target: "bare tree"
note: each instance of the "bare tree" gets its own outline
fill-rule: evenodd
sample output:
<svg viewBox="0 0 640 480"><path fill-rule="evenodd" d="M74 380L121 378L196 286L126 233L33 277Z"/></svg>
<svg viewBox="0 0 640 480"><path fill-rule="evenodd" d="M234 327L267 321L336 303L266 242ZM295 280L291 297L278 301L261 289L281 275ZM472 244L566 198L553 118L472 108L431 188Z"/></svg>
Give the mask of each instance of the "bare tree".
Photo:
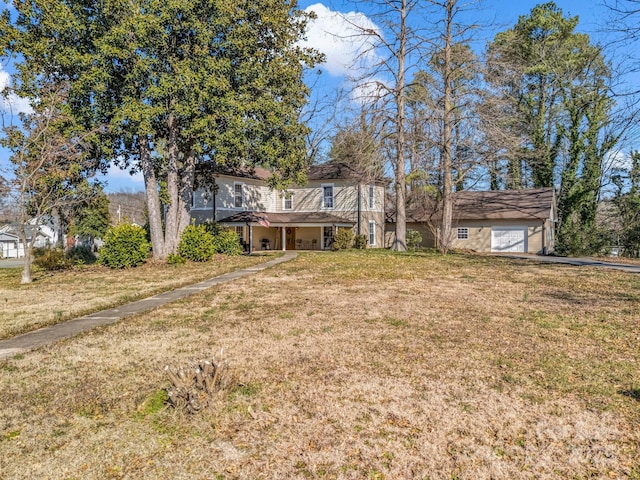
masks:
<svg viewBox="0 0 640 480"><path fill-rule="evenodd" d="M415 17L421 16L422 4L419 0L379 0L366 3L372 13L369 17L381 27L357 25L345 17L346 22L351 23L356 33L352 37L366 38L369 48L364 48L358 60L375 58L375 61L364 62L367 72L353 78L359 92L354 94L368 109L383 112L386 118L382 123L386 126L378 143L386 145L389 155L388 159L394 173L396 224L396 231L392 249L406 252L406 165L407 161L406 100L407 77L423 57L424 43L421 39L419 23ZM358 5L365 5L364 1Z"/></svg>
<svg viewBox="0 0 640 480"><path fill-rule="evenodd" d="M4 128L5 136L1 143L12 151L11 160L14 177L11 182L17 208L20 240L24 246L24 264L21 283L30 283L32 279L31 272L32 250L44 218L61 208L76 203L85 201L95 194L95 184L90 184L90 178L96 173L96 166L89 158L87 147L96 131L87 131L74 122L68 111L66 102L68 91L66 85L46 84L39 91L40 98L32 103L33 113L21 114L22 126L11 126Z"/></svg>
<svg viewBox="0 0 640 480"><path fill-rule="evenodd" d="M443 204L441 223L441 251L446 252L450 243L445 239L450 236L452 210L451 197L454 186L454 174L459 175L458 184L462 184L462 168L458 169L454 166L456 137L462 134L459 113L461 104L456 101L455 77L458 72L454 59L454 49L466 39L468 31L475 26L465 26L457 21L461 13L477 1L463 3L458 0L379 0L371 3L373 12L370 16L380 28L353 25L359 37L365 36L370 39L371 48L364 51L359 59L375 57L379 60L372 65L366 65L369 69L366 74L354 79L362 95L363 103L368 103L369 108L385 112L386 118L379 143L385 146L389 162L394 173L396 228L393 250L406 251L407 165L416 166L419 153L430 153L435 147L439 157L437 177L441 179L440 198ZM427 69L431 59L438 59L437 64L431 64L431 77L440 92L438 101L431 104L432 108L439 110L438 138L428 147L416 140L418 133L412 129L408 116L408 95L419 71ZM432 120L435 116L428 112Z"/></svg>

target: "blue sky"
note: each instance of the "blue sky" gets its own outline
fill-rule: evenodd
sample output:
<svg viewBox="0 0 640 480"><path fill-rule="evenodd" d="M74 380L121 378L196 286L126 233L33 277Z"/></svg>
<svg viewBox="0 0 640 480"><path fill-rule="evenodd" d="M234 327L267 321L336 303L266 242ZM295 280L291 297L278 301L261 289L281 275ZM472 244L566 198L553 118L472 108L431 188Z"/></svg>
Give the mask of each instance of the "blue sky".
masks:
<svg viewBox="0 0 640 480"><path fill-rule="evenodd" d="M373 2L352 3L347 1L329 0L322 2L310 0L301 0L298 7L316 11L319 19L311 26L308 34L311 45L326 54L327 62L322 67L322 74L317 78L316 91L330 91L341 86L347 88L351 86L347 80L354 57L360 51L353 41L340 40L336 35L344 34L347 29L344 18L359 24L364 23L373 27L377 26L364 14ZM498 32L509 28L517 22L519 16L528 14L532 8L544 1L522 0L461 0L461 4L469 4L468 20L465 22L479 24L482 28L475 32L476 44L480 48ZM556 4L562 9L564 14L573 16L578 15L580 19L578 30L590 35L593 42L608 43L609 37L604 32L610 13L602 4L602 0L557 0ZM108 183L106 190L110 192L125 190L136 191L144 189L140 174L132 177L126 172L113 167L106 179ZM6 85L11 66L5 65L0 70L0 86ZM6 166L8 153L0 149L0 167ZM622 58L630 52L610 49L609 54ZM14 98L15 106L19 106L19 101Z"/></svg>

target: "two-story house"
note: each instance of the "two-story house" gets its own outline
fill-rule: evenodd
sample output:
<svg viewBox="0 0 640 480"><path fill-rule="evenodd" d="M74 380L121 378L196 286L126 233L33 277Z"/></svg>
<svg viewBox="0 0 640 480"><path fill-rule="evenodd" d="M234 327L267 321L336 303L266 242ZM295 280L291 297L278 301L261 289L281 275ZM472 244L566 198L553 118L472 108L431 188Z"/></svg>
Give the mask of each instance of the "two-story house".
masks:
<svg viewBox="0 0 640 480"><path fill-rule="evenodd" d="M222 225L236 230L243 243L253 250L267 249L290 250L320 250L331 249L334 236L338 228L350 228L357 234L365 235L370 248L384 247L385 195L386 181L382 179L372 179L346 164L332 162L310 167L307 185L293 187L284 192L270 189L266 182L271 172L261 168L251 170L237 169L219 169L214 173L216 188L212 189L199 189L194 192L192 204L192 217L199 223L214 219Z"/></svg>

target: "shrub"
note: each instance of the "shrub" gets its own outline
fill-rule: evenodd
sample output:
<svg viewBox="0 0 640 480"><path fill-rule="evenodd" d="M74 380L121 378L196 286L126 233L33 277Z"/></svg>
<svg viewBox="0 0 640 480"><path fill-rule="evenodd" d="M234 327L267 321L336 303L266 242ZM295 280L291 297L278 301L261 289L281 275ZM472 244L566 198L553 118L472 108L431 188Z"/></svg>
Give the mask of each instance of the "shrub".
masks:
<svg viewBox="0 0 640 480"><path fill-rule="evenodd" d="M178 247L178 254L182 257L197 262L205 262L210 260L216 252L214 241L214 237L207 229L204 225L189 225L183 230Z"/></svg>
<svg viewBox="0 0 640 480"><path fill-rule="evenodd" d="M332 248L335 250L350 249L354 242L354 235L353 231L349 229L341 228L335 234Z"/></svg>
<svg viewBox="0 0 640 480"><path fill-rule="evenodd" d="M363 234L359 235L356 235L354 241L354 248L359 249L364 249L367 247L368 241L367 236Z"/></svg>
<svg viewBox="0 0 640 480"><path fill-rule="evenodd" d="M167 257L167 264L172 265L180 265L186 263L186 259L180 255L174 253L170 253Z"/></svg>
<svg viewBox="0 0 640 480"><path fill-rule="evenodd" d="M213 238L214 240L215 252L228 255L239 255L243 253L243 249L240 243L239 237L235 231L227 229L221 229Z"/></svg>
<svg viewBox="0 0 640 480"><path fill-rule="evenodd" d="M109 228L104 238L104 244L99 253L99 263L112 268L126 268L138 266L143 263L148 258L150 249L150 244L146 238L145 230L137 225L125 224L121 224L114 227Z"/></svg>
<svg viewBox="0 0 640 480"><path fill-rule="evenodd" d="M78 246L70 248L66 255L69 261L76 265L85 265L92 264L96 262L96 257L90 247L86 246Z"/></svg>
<svg viewBox="0 0 640 480"><path fill-rule="evenodd" d="M47 271L61 270L69 268L72 266L72 261L68 259L64 252L59 249L34 249L34 257L33 264Z"/></svg>
<svg viewBox="0 0 640 480"><path fill-rule="evenodd" d="M223 228L220 224L216 222L207 221L203 223L203 224L207 231L213 235L214 237L220 233L223 229Z"/></svg>
<svg viewBox="0 0 640 480"><path fill-rule="evenodd" d="M407 245L409 249L414 250L419 247L422 242L423 238L419 231L409 229L406 233L406 239Z"/></svg>

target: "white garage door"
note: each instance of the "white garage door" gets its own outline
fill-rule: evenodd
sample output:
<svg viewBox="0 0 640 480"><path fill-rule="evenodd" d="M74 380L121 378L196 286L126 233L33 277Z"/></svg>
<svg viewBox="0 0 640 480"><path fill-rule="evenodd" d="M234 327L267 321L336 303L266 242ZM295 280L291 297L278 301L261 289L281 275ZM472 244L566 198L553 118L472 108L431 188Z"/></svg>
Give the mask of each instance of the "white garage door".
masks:
<svg viewBox="0 0 640 480"><path fill-rule="evenodd" d="M524 253L528 251L527 246L527 227L492 227L491 236L491 252L517 252Z"/></svg>

